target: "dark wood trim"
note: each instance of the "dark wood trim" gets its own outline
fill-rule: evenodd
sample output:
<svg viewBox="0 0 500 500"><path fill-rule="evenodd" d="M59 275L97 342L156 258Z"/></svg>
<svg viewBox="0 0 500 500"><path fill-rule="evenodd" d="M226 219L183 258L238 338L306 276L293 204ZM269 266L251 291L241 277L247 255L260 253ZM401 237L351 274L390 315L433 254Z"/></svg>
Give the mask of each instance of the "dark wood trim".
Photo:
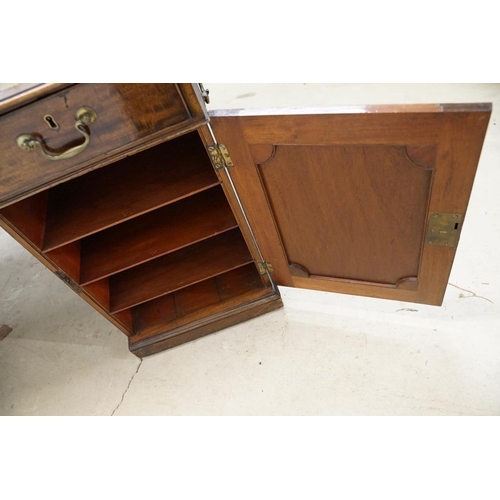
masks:
<svg viewBox="0 0 500 500"><path fill-rule="evenodd" d="M0 90L0 116L10 111L48 96L49 95L74 85L75 84L67 84L47 83L45 84L40 83L36 84L18 84L14 87L10 87L4 90Z"/></svg>
<svg viewBox="0 0 500 500"><path fill-rule="evenodd" d="M289 116L312 115L338 115L361 114L370 114L374 113L379 114L405 113L409 112L414 113L433 113L456 112L491 112L492 108L492 103L452 103L448 104L412 104L378 105L348 105L304 107L261 108L218 109L209 111L209 118L228 117L259 116Z"/></svg>
<svg viewBox="0 0 500 500"><path fill-rule="evenodd" d="M186 323L179 327L147 338L139 339L135 336L129 338L129 350L138 357L148 356L209 334L277 309L283 306L280 295L276 292L271 292L267 290L260 293L265 295L249 302L244 295L238 298L240 304L230 308L223 304L221 310L216 314L199 318L191 321L191 317L186 317Z"/></svg>

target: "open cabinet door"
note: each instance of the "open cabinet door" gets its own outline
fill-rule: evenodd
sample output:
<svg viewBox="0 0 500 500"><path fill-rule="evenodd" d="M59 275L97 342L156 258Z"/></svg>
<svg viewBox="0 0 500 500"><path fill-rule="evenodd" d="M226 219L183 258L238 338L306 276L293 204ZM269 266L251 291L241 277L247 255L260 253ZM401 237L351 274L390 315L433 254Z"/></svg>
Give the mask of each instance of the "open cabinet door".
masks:
<svg viewBox="0 0 500 500"><path fill-rule="evenodd" d="M301 110L235 110L210 112L210 123L218 142L227 146L234 166L229 168L231 176L265 260L273 266L273 276L278 284L320 290L438 305L442 304L491 111L491 104L451 105L370 106Z"/></svg>

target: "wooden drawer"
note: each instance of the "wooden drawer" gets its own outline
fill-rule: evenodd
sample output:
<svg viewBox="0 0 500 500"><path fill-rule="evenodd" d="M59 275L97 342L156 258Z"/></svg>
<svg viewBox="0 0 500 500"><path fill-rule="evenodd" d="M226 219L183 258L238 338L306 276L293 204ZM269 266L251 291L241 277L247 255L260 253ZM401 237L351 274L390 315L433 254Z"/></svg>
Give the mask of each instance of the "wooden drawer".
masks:
<svg viewBox="0 0 500 500"><path fill-rule="evenodd" d="M135 152L191 130L208 120L199 94L191 84L78 84L70 87L0 117L0 129L7 132L2 134L0 141L1 160L0 167L0 207L90 170L108 164ZM72 148L77 148L87 142L86 148L80 147L77 155L63 159L48 159L43 154L40 145L31 151L21 150L16 140L21 134L28 134L38 139L49 156L58 156ZM77 111L84 106L96 112L96 120L83 128L88 134L88 139L75 127Z"/></svg>

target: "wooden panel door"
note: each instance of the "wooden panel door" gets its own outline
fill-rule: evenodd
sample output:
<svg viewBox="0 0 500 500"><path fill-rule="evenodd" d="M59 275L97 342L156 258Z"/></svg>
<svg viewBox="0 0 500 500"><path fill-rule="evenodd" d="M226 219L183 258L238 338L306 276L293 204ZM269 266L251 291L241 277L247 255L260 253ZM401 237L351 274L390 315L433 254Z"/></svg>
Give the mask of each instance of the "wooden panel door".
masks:
<svg viewBox="0 0 500 500"><path fill-rule="evenodd" d="M212 112L210 120L217 140L228 147L234 166L230 172L265 259L273 265L277 284L329 291L440 305L443 299L491 111L490 104L456 105L437 105L342 107L324 110L264 111L241 110Z"/></svg>

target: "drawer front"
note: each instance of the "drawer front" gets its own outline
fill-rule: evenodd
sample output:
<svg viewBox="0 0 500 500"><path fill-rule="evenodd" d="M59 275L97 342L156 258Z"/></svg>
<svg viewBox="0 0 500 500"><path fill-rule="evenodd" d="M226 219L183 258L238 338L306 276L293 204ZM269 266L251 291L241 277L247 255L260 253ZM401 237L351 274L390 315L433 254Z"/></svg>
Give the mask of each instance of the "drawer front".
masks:
<svg viewBox="0 0 500 500"><path fill-rule="evenodd" d="M199 94L191 84L78 84L0 117L0 207L89 170L112 162L127 155L133 149L141 149L194 128L207 121L206 112ZM96 113L95 122L75 128L77 111L82 107L89 108ZM38 143L33 150L23 150L18 144L17 138L24 134L30 135ZM69 158L68 150L75 154ZM43 156L42 147L48 157ZM63 154L63 158L53 158Z"/></svg>

